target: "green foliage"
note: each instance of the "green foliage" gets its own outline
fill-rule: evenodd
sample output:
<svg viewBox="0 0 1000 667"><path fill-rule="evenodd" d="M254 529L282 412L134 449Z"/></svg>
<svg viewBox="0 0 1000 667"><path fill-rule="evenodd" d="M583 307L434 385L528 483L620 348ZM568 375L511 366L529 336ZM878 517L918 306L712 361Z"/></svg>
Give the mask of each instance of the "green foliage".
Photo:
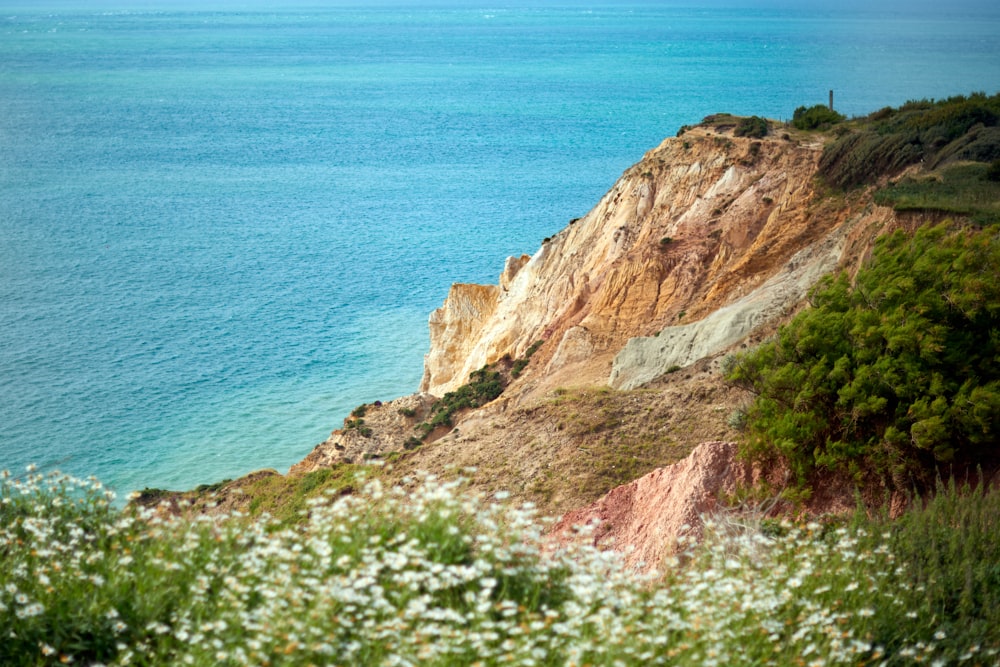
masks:
<svg viewBox="0 0 1000 667"><path fill-rule="evenodd" d="M1000 257L1000 240L996 231L949 231L944 224L919 230L911 239L900 231L879 241L871 264L859 273L853 289L844 275L824 281L811 295L811 306L780 331L777 338L738 358L726 377L757 396L747 412L749 435L743 449L754 458L784 457L802 483L816 467L847 472L859 477L864 473L880 473L901 489L931 480L935 467L998 462L997 438L1000 431L1000 281L996 280Z"/></svg>
<svg viewBox="0 0 1000 667"><path fill-rule="evenodd" d="M523 371L527 366L530 360L524 358L514 361L510 372L512 378L518 378Z"/></svg>
<svg viewBox="0 0 1000 667"><path fill-rule="evenodd" d="M501 373L488 366L484 367L471 373L469 382L454 391L449 392L432 406L430 420L417 427L424 431L423 438L438 426L452 426L452 417L461 410L479 407L495 399L503 392L505 385Z"/></svg>
<svg viewBox="0 0 1000 667"><path fill-rule="evenodd" d="M826 147L819 166L820 172L829 183L843 189L877 181L881 177L894 174L908 165L923 161L927 168L936 168L947 163L959 161L991 162L1000 156L1000 94L987 97L983 92L967 96L958 96L937 102L924 100L909 102L898 109L887 108L874 113Z"/></svg>
<svg viewBox="0 0 1000 667"><path fill-rule="evenodd" d="M368 406L365 404L363 404L358 406L351 412L351 416L359 419L364 417L366 415Z"/></svg>
<svg viewBox="0 0 1000 667"><path fill-rule="evenodd" d="M832 110L827 106L821 104L810 107L800 106L793 113L792 125L798 129L803 130L822 130L827 129L831 126L846 120L844 116Z"/></svg>
<svg viewBox="0 0 1000 667"><path fill-rule="evenodd" d="M345 420L345 430L355 430L364 437L370 437L374 431L366 425L364 419L360 418L350 419Z"/></svg>
<svg viewBox="0 0 1000 667"><path fill-rule="evenodd" d="M194 488L195 493L204 493L216 491L223 487L226 484L232 481L232 480L228 478L218 482L207 484L200 484ZM156 493L154 489L152 493Z"/></svg>
<svg viewBox="0 0 1000 667"><path fill-rule="evenodd" d="M429 420L420 424L416 428L422 440L437 428L442 426L449 427L453 426L452 419L459 411L480 407L500 396L510 380L498 368L498 364L491 364L471 373L468 383L451 392L447 393L431 407ZM540 340L532 344L525 352L525 356L512 362L505 356L506 363L511 363L509 378L517 378L527 366L532 355L537 351L544 341Z"/></svg>
<svg viewBox="0 0 1000 667"><path fill-rule="evenodd" d="M510 371L510 376L515 379L519 377L523 370L529 365L530 359L543 343L545 341L539 340L532 344L525 352L524 356L514 361Z"/></svg>
<svg viewBox="0 0 1000 667"><path fill-rule="evenodd" d="M747 418L746 411L741 409L736 409L731 412L727 418L727 425L734 430L742 431L746 428L747 422Z"/></svg>
<svg viewBox="0 0 1000 667"><path fill-rule="evenodd" d="M723 133L735 129L742 119L728 113L718 113L709 115L703 118L701 124L705 126L711 126L718 132Z"/></svg>
<svg viewBox="0 0 1000 667"><path fill-rule="evenodd" d="M824 150L819 166L820 173L827 181L836 186L844 189L867 183L872 183L882 175L896 173L908 165L919 161L923 154L922 148L911 133L890 133L884 134L874 131L851 132L828 145Z"/></svg>
<svg viewBox="0 0 1000 667"><path fill-rule="evenodd" d="M766 119L756 116L741 118L734 130L734 135L740 137L762 138L766 136L770 130Z"/></svg>
<svg viewBox="0 0 1000 667"><path fill-rule="evenodd" d="M250 517L258 518L266 514L285 527L299 525L305 520L310 501L325 495L347 493L371 474L368 466L347 464L340 464L330 468L323 468L298 476L277 474L254 476L240 481L239 495L251 498L246 511Z"/></svg>
<svg viewBox="0 0 1000 667"><path fill-rule="evenodd" d="M892 206L896 211L934 211L967 216L978 224L992 224L1000 222L1000 182L987 178L989 166L973 163L949 166L932 175L920 177L907 177L876 192L874 199L880 205Z"/></svg>
<svg viewBox="0 0 1000 667"><path fill-rule="evenodd" d="M959 663L970 647L978 645L980 650L1000 648L1000 531L1000 490L987 488L981 483L975 486L958 485L952 477L947 483L939 482L933 497L925 502L919 499L913 508L895 521L877 521L873 527L875 535L887 535L888 539L878 538L895 556L899 569L893 573L893 587L900 592L907 615L890 619L888 625L878 628L876 638L890 648L905 635L915 636L939 633L938 641L949 664Z"/></svg>

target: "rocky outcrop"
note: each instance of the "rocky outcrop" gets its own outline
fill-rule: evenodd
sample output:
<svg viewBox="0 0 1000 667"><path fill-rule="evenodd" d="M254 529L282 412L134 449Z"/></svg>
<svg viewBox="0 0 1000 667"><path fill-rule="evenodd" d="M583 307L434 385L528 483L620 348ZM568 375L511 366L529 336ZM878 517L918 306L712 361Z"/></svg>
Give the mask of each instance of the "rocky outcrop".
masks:
<svg viewBox="0 0 1000 667"><path fill-rule="evenodd" d="M482 337L484 327L495 312L501 293L501 287L455 283L451 288L443 306L432 312L428 322L432 344L430 350L425 356L425 371L420 390L441 396L467 382L469 373L485 364L480 365L465 372L465 367L454 363L450 360L468 357L470 352L468 344ZM503 275L504 282L510 280L506 268ZM507 266L513 265L509 258Z"/></svg>
<svg viewBox="0 0 1000 667"><path fill-rule="evenodd" d="M765 481L774 492L781 489L786 481L784 470L772 467L766 474L738 458L738 445L732 442L706 442L695 448L687 458L675 464L658 469L627 484L615 488L591 505L565 514L549 531L552 544L559 545L586 537L595 547L619 551L628 565L637 569L652 570L660 566L666 557L677 553L679 537L700 539L707 518L718 518L733 511L730 504L734 494ZM814 486L814 494L801 506L771 504L769 510L790 513L795 509L811 516L844 515L857 510L856 488L851 481L832 477Z"/></svg>
<svg viewBox="0 0 1000 667"><path fill-rule="evenodd" d="M686 459L673 465L660 468L630 483L617 487L592 505L566 514L550 531L555 542L572 541L581 526L593 528L589 536L595 546L614 549L623 553L628 565L642 569L653 569L659 566L665 557L674 553L679 536L699 536L703 516L717 509L720 497L748 486L754 481L752 468L736 458L737 446L731 442L709 442L698 446Z"/></svg>
<svg viewBox="0 0 1000 667"><path fill-rule="evenodd" d="M412 442L411 438L415 436L414 426L426 418L436 398L426 393L418 393L385 403L378 402L359 406L351 417L347 418L342 429L335 430L327 440L317 445L303 460L291 467L288 474L295 475L304 474L320 468L329 467L342 463L358 463L380 459L393 452L403 451Z"/></svg>
<svg viewBox="0 0 1000 667"><path fill-rule="evenodd" d="M665 141L624 174L593 210L547 240L535 254L508 258L495 286L454 284L443 305L430 316L430 342L420 394L365 406L293 468L285 481L294 486L303 474L345 463L384 462L379 473L391 484L421 471L464 477L470 491L485 493L505 490L551 516L566 512L554 540L572 539L574 525L597 524L593 538L600 547L635 548L627 557L634 564L657 565L686 526L697 535L701 516L718 508L719 498L752 481L755 473L735 458L736 419L747 397L721 377L722 353L756 343L801 306L810 287L826 272L859 266L879 234L900 224L891 210L873 205L870 190L818 196L814 189L822 140L773 123L766 139L734 138L732 117L725 123L710 121ZM455 425L442 425L417 442L435 399L462 386L472 372L499 361L505 374L504 393L484 405L454 414ZM831 486L811 499L820 512L846 497L849 510L854 498ZM271 488L274 472L249 480ZM242 497L244 480L234 481L231 495Z"/></svg>
<svg viewBox="0 0 1000 667"><path fill-rule="evenodd" d="M615 365L614 386L637 386L675 364L684 365L736 342L757 326L795 306L815 279L844 260L844 228L891 216L890 211L872 211L865 203L842 201L835 206L818 205L812 188L821 146L770 136L760 141L735 137L710 127L700 127L666 141L627 171L592 211L545 242L534 256L509 259L497 286L455 285L442 307L430 317L431 349L426 358L422 390L438 395L457 388L471 372L506 355L517 358L535 341L546 340L534 369L544 368L547 376L571 378L579 382L608 382L613 360L629 340L665 330L658 340L632 343Z"/></svg>

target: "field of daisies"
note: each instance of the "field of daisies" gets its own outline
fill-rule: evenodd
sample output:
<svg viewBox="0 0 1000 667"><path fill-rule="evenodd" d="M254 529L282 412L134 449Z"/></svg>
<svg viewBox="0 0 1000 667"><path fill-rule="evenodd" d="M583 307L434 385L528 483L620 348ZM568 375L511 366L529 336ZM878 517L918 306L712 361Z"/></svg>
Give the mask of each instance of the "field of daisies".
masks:
<svg viewBox="0 0 1000 667"><path fill-rule="evenodd" d="M945 487L928 503L895 521L859 518L839 523L782 523L715 516L702 543L685 545L652 576L629 572L614 555L581 546L555 552L543 539L544 524L529 507L514 507L503 499L471 496L460 483L417 478L404 487L384 488L376 479L354 494L316 499L296 526L245 517L182 519L133 508L121 510L97 481L28 473L17 480L5 472L0 487L0 665L561 665L789 665L1000 664L1000 493Z"/></svg>

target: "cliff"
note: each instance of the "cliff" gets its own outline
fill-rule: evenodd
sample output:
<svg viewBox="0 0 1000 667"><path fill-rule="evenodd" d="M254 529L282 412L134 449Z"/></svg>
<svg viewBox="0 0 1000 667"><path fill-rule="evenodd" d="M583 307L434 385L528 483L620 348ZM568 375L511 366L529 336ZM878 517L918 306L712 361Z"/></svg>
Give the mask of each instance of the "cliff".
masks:
<svg viewBox="0 0 1000 667"><path fill-rule="evenodd" d="M737 118L718 116L665 141L627 171L591 211L545 241L535 255L507 258L497 285L454 284L443 305L429 317L431 341L420 394L410 399L420 413L402 420L391 403L377 409L366 429L339 429L292 470L298 475L344 462L391 461L390 478L425 470L441 472L464 470L474 488L489 491L505 489L555 515L593 502L613 487L680 460L701 443L739 438L730 417L747 398L722 381L719 367L723 356L770 334L803 304L809 288L825 273L860 264L878 234L898 223L892 209L874 205L867 190L835 195L818 189L817 168L823 145L817 136L774 124L762 140L733 136ZM439 426L418 439L430 396L441 397L468 382L471 373L487 365L504 369L507 386L499 398L480 408L461 410L452 418L454 429ZM538 348L520 374L510 374L511 362Z"/></svg>
<svg viewBox="0 0 1000 667"><path fill-rule="evenodd" d="M496 286L454 284L443 305L430 316L430 342L420 394L364 407L291 470L288 483L344 465L383 463L380 474L392 483L418 471L467 476L471 490L491 492L503 489L553 515L579 509L661 467L683 461L701 442L734 440L741 436L732 417L747 397L723 381L719 369L724 355L761 340L802 306L808 290L825 272L858 266L878 234L899 224L892 209L873 204L868 188L845 195L821 191L816 175L823 145L818 136L771 123L769 134L760 140L733 136L737 118L718 116L663 142L627 171L591 211L545 241L534 255L507 259ZM502 371L504 393L482 407L459 409L444 425L429 426L434 400L468 383L470 373L490 364ZM232 487L246 493L238 479Z"/></svg>
<svg viewBox="0 0 1000 667"><path fill-rule="evenodd" d="M639 387L674 366L684 366L721 352L795 308L818 278L858 253L857 229L869 230L889 220L891 212L860 201L821 202L817 197L814 178L822 144L798 141L788 134L752 139L734 137L726 124L707 124L666 140L625 173L592 211L547 240L533 257L509 258L497 286L456 285L430 320L431 345L420 390L439 396L464 384L472 371L507 356L516 357L538 340L546 341L539 358L545 365L545 389L565 383L608 383L617 388Z"/></svg>

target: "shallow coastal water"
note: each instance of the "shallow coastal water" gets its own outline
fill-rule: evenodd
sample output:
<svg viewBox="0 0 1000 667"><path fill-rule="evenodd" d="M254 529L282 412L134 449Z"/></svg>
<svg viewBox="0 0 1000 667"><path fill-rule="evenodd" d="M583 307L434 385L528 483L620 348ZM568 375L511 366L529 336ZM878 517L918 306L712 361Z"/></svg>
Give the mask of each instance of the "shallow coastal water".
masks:
<svg viewBox="0 0 1000 667"><path fill-rule="evenodd" d="M854 115L921 97L939 97L1000 87L1000 19L996 16L703 9L618 4L589 7L463 6L279 9L250 4L184 10L165 2L138 10L21 8L0 4L0 468L17 469L30 462L80 475L96 474L121 492L146 486L188 487L264 467L288 469L360 403L415 391L427 342L426 320L453 282L495 282L506 255L535 252L543 238L590 209L624 169L681 126L717 110L787 119L797 105L823 103L834 88L839 111Z"/></svg>

